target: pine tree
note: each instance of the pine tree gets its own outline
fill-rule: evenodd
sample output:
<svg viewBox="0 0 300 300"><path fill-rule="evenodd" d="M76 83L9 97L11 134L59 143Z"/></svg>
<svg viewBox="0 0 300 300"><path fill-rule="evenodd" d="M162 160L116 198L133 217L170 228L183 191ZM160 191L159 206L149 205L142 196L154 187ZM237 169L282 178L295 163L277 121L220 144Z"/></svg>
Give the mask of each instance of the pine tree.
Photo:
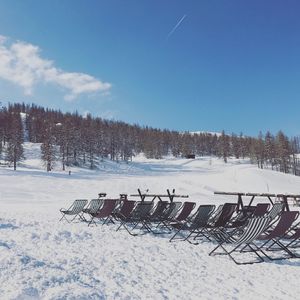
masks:
<svg viewBox="0 0 300 300"><path fill-rule="evenodd" d="M277 132L276 141L277 156L280 166L280 171L286 173L290 172L289 171L290 157L291 151L289 141L282 131Z"/></svg>
<svg viewBox="0 0 300 300"><path fill-rule="evenodd" d="M262 169L263 169L264 165L265 157L265 147L264 143L263 136L262 132L260 132L258 138L256 139L255 146L255 153L257 161L258 167Z"/></svg>
<svg viewBox="0 0 300 300"><path fill-rule="evenodd" d="M230 137L227 135L226 135L224 130L223 130L221 135L218 140L219 144L219 157L220 155L223 159L226 164L227 162L227 160L230 155Z"/></svg>
<svg viewBox="0 0 300 300"><path fill-rule="evenodd" d="M54 137L52 133L53 127L54 126L49 124L47 125L47 129L45 132L42 144L41 145L41 158L46 166L46 168L47 172L51 171L55 163L56 158L55 157L56 152L55 145Z"/></svg>
<svg viewBox="0 0 300 300"><path fill-rule="evenodd" d="M299 138L298 138L295 137L290 140L290 145L292 160L292 166L293 174L295 175L299 175L299 164L297 156L297 153L299 153Z"/></svg>
<svg viewBox="0 0 300 300"><path fill-rule="evenodd" d="M264 144L265 150L265 156L267 163L269 163L271 165L272 171L275 165L276 153L275 139L273 135L268 131L265 136L265 140Z"/></svg>
<svg viewBox="0 0 300 300"><path fill-rule="evenodd" d="M14 170L16 170L17 166L17 162L19 162L23 157L23 132L22 123L20 115L20 113L12 111L9 111L8 121L10 125L9 129L7 133L6 157L6 159L9 163L13 163Z"/></svg>
<svg viewBox="0 0 300 300"><path fill-rule="evenodd" d="M241 155L241 143L240 139L236 134L232 133L231 138L232 150L233 154L235 157L235 158L239 159Z"/></svg>

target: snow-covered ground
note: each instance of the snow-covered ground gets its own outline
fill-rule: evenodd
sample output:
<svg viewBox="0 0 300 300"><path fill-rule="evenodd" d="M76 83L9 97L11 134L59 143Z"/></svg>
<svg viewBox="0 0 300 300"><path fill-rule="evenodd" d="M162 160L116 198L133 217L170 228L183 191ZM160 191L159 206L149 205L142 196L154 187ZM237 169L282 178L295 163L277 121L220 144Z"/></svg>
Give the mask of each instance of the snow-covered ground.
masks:
<svg viewBox="0 0 300 300"><path fill-rule="evenodd" d="M237 200L233 198L212 195L215 190L230 191L286 193L300 193L300 178L268 170L261 170L245 161L231 160L226 165L219 159L201 158L193 160L168 158L161 160L149 160L139 157L129 164L123 163L104 162L98 170L71 168L71 175L58 169L48 174L39 160L39 145L25 143L25 154L27 158L17 170L0 167L0 299L264 299L299 299L300 291L299 279L300 259L289 260L244 266L238 266L224 256L209 257L208 253L214 246L210 243L204 242L197 246L182 242L169 243L167 235L153 236L148 234L135 237L130 236L124 231L116 231L116 225L90 227L80 222L69 224L58 221L60 217L59 208L69 206L75 198L95 199L99 192L105 192L112 197L117 197L121 193L136 193L136 188L147 189L154 193L163 193L168 188L176 188L177 193L190 195L190 200L199 203L218 203Z"/></svg>

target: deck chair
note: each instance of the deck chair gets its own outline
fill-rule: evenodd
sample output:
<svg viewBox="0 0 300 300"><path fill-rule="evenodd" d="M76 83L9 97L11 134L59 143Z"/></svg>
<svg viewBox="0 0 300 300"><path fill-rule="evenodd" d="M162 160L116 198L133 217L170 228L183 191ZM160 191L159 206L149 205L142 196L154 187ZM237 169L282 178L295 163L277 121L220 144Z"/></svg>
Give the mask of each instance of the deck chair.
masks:
<svg viewBox="0 0 300 300"><path fill-rule="evenodd" d="M129 200L125 200L123 204L119 211L114 211L112 215L117 221L122 221L129 217L133 210L137 202L135 201Z"/></svg>
<svg viewBox="0 0 300 300"><path fill-rule="evenodd" d="M81 216L83 220L87 222L87 220L84 215L85 214L92 215L90 214L95 213L101 208L104 199L91 199L87 207L82 210Z"/></svg>
<svg viewBox="0 0 300 300"><path fill-rule="evenodd" d="M210 228L215 229L213 228L225 227L228 222L229 222L237 208L237 204L233 203L225 203L222 208L222 210L217 220L213 224L209 226Z"/></svg>
<svg viewBox="0 0 300 300"><path fill-rule="evenodd" d="M254 217L261 217L268 213L268 212L270 205L271 204L265 203L258 203L255 208L252 215Z"/></svg>
<svg viewBox="0 0 300 300"><path fill-rule="evenodd" d="M227 229L231 229L236 228L242 226L244 226L249 218L251 217L254 211L254 209L246 209L248 210L242 211L242 210L238 212L236 216L228 221L229 222L225 225Z"/></svg>
<svg viewBox="0 0 300 300"><path fill-rule="evenodd" d="M296 227L298 228L293 229L294 232L290 234L288 234L282 237L279 241L283 246L291 252L292 252L294 258L300 258L300 254L296 253L296 252L300 247L300 228Z"/></svg>
<svg viewBox="0 0 300 300"><path fill-rule="evenodd" d="M89 214L91 215L91 219L88 224L89 227L91 224L95 224L97 226L95 219L100 219L104 220L102 224L103 225L111 221L112 221L112 215L115 208L118 200L112 199L105 199L104 198L102 207L97 211L97 212Z"/></svg>
<svg viewBox="0 0 300 300"><path fill-rule="evenodd" d="M264 234L258 237L256 241L264 241L264 243L257 248L262 249L266 248L266 251L270 252L273 251L283 250L289 256L281 257L274 257L267 255L268 259L273 260L278 260L296 257L280 240L281 237L282 239L292 226L292 225L299 215L299 211L283 211L278 222L272 231L268 231ZM273 246L276 245L276 248Z"/></svg>
<svg viewBox="0 0 300 300"><path fill-rule="evenodd" d="M215 222L220 216L221 215L224 204L220 204L211 215L209 218L208 223L207 221L206 227L215 223ZM189 235L187 240L190 244L191 243L195 245L196 245L200 244L196 242L191 242L192 235L195 234L193 237L194 241L195 240L199 237L204 237L209 241L210 239L208 235L204 233L204 229L202 229L197 231L196 231Z"/></svg>
<svg viewBox="0 0 300 300"><path fill-rule="evenodd" d="M171 232L171 230L168 226L167 224L168 220L174 219L179 212L182 206L182 202L177 201L175 202L171 202L167 208L161 216L157 216L156 218L153 217L151 221L153 223L157 223L157 228L159 227L168 229L169 232Z"/></svg>
<svg viewBox="0 0 300 300"><path fill-rule="evenodd" d="M265 261L262 256L259 252L265 253L260 249L258 249L256 245L252 243L266 230L266 229L271 221L269 217L258 217L250 218L244 228L242 233L236 237L234 232L229 233L221 229L211 232L211 235L218 244L209 254L210 256L215 255L228 255L235 263L239 265L243 264L250 264L257 263ZM233 254L235 252L243 253L238 249L241 247L247 247L256 255L257 259L254 261L241 262L237 261ZM227 250L227 245L233 246L233 250ZM218 253L215 251L220 248L224 251L220 253Z"/></svg>
<svg viewBox="0 0 300 300"><path fill-rule="evenodd" d="M192 211L196 205L196 203L195 202L191 202L185 201L187 202L184 202L180 211L175 217L168 218L168 220L165 220L166 227L170 229L173 226L171 225L182 223L186 221L187 221L188 217L191 215Z"/></svg>
<svg viewBox="0 0 300 300"><path fill-rule="evenodd" d="M176 223L170 225L173 227L177 230L174 235L170 238L169 242L173 241L174 240L188 240L189 237L195 232L201 230L207 225L209 218L213 212L215 208L215 205L200 205L198 208L196 213L184 223L180 224ZM175 237L183 231L188 231L189 233L186 237L182 238Z"/></svg>
<svg viewBox="0 0 300 300"><path fill-rule="evenodd" d="M147 226L143 226L146 224L144 223L153 207L153 202L151 201L140 201L142 202L138 202L134 209L130 214L130 215L122 220L120 225L117 229L117 231L124 227L124 228L130 235L135 236L138 234L131 232L140 224L142 225L142 229L144 227L148 230ZM132 225L132 230L129 230L129 226L127 225Z"/></svg>
<svg viewBox="0 0 300 300"><path fill-rule="evenodd" d="M61 219L58 221L62 221L64 219L69 223L70 223L76 219L76 217L78 217L82 220L83 220L81 215L82 211L87 203L88 203L88 200L84 199L78 199L73 202L73 204L67 209L61 208L60 211L62 215ZM73 216L73 218L69 221L67 218L67 216Z"/></svg>
<svg viewBox="0 0 300 300"><path fill-rule="evenodd" d="M126 200L120 199L116 199L116 204L113 214L114 212L114 214L119 212L121 209L125 201Z"/></svg>
<svg viewBox="0 0 300 300"><path fill-rule="evenodd" d="M257 206L244 206L242 210L240 211L243 211L248 214L248 215L253 213L256 207Z"/></svg>
<svg viewBox="0 0 300 300"><path fill-rule="evenodd" d="M261 217L265 215L268 211L268 209L270 205L267 203L260 203L255 206L248 206L244 211L240 211L234 219L230 220L229 224L226 225L226 228L235 228L240 227L245 225L247 221L250 217Z"/></svg>
<svg viewBox="0 0 300 300"><path fill-rule="evenodd" d="M172 211L172 210L169 209L170 206L173 207L173 211L177 204L173 203L175 202L171 203L167 201L159 201L152 211L151 211L145 219L143 223L144 226L146 227L148 231L150 231L154 234L160 234L163 232L159 232L152 230L152 225L155 223L162 221L167 218L167 213L168 215L169 216Z"/></svg>
<svg viewBox="0 0 300 300"><path fill-rule="evenodd" d="M194 236L194 241L198 238L202 238L203 237L210 241L210 232L217 230L226 226L229 222L237 208L237 204L233 203L224 203L226 204L222 205L220 211L216 214L214 214L214 218L213 219L209 219L209 221L206 226L202 230L198 232L196 236Z"/></svg>
<svg viewBox="0 0 300 300"><path fill-rule="evenodd" d="M217 207L217 208L210 217L208 221L208 224L214 224L214 223L219 217L222 212L222 211L224 204L222 204Z"/></svg>

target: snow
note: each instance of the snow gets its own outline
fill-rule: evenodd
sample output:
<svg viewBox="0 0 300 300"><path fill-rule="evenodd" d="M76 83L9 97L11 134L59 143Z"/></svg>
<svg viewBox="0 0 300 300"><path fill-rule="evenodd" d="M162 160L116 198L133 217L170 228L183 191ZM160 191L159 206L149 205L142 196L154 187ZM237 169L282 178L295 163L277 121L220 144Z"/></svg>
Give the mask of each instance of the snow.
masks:
<svg viewBox="0 0 300 300"><path fill-rule="evenodd" d="M121 193L136 193L137 188L154 193L163 193L168 188L176 188L177 194L190 194L190 200L199 203L219 203L236 200L235 198L212 195L215 190L251 192L294 193L299 194L300 178L269 170L261 170L245 161L232 159L226 164L216 158L203 157L194 160L169 158L161 160L147 160L141 155L128 164L104 161L97 170L71 167L72 175L68 175L69 170L61 171L61 166L57 165L54 171L47 173L39 159L39 144L25 143L25 154L27 158L16 171L8 168L0 168L0 299L263 299L297 299L300 292L299 277L300 260L296 259L244 266L238 266L224 256L209 257L208 253L213 247L212 243L204 242L197 246L182 242L169 243L169 234L154 236L149 234L133 237L123 230L116 232L116 225L109 225L90 227L83 223L77 222L70 224L57 221L60 217L59 208L68 206L77 198L89 199L96 198L99 192L105 192L111 197L116 197Z"/></svg>
<svg viewBox="0 0 300 300"><path fill-rule="evenodd" d="M223 134L219 132L205 131L192 131L188 133L191 133L189 134L196 135L204 134L217 135L215 136L219 137Z"/></svg>

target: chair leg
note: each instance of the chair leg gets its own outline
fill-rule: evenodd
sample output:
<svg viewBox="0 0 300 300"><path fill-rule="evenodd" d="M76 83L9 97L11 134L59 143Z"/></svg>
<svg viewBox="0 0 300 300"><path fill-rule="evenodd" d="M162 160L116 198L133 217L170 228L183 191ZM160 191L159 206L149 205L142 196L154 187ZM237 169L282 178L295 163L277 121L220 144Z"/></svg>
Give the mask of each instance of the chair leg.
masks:
<svg viewBox="0 0 300 300"><path fill-rule="evenodd" d="M229 257L237 264L240 265L244 265L258 263L264 262L264 260L261 255L259 255L258 251L253 248L249 243L248 245L252 250L252 252L256 255L259 260L258 261L244 262L238 262L232 255L233 252L237 250L240 245L239 245L232 250L233 251L228 252Z"/></svg>
<svg viewBox="0 0 300 300"><path fill-rule="evenodd" d="M196 231L192 231L185 237L184 241L186 241L193 245L199 245L199 243L198 242L194 242L190 241L190 239L195 232L197 236L198 233Z"/></svg>
<svg viewBox="0 0 300 300"><path fill-rule="evenodd" d="M81 221L86 222L87 221L83 214L83 213L79 214L78 215Z"/></svg>
<svg viewBox="0 0 300 300"><path fill-rule="evenodd" d="M115 224L115 223L111 217L109 215L104 221L102 224L102 225L107 224L111 222L111 223Z"/></svg>
<svg viewBox="0 0 300 300"><path fill-rule="evenodd" d="M78 215L77 213L72 219L70 222L70 223L74 221Z"/></svg>
<svg viewBox="0 0 300 300"><path fill-rule="evenodd" d="M278 240L276 239L270 239L272 240L268 240L261 245L259 246L255 245L259 251L261 251L268 259L272 261L275 260L279 260L293 258L297 257L294 253L290 251L287 247ZM283 251L287 253L290 256L288 257L272 257L265 252L266 251L271 252L279 251ZM275 245L279 246L276 248L272 247ZM270 243L272 244L269 246L267 246L269 242ZM262 249L265 247L266 247L265 251Z"/></svg>
<svg viewBox="0 0 300 300"><path fill-rule="evenodd" d="M197 232L196 236L192 239L196 240L198 237L204 237L206 240L211 241L211 238L209 236L209 231L204 228L198 232ZM199 243L196 243L197 246Z"/></svg>
<svg viewBox="0 0 300 300"><path fill-rule="evenodd" d="M59 221L61 221L65 218L64 214L62 214L62 216Z"/></svg>
<svg viewBox="0 0 300 300"><path fill-rule="evenodd" d="M131 232L130 231L124 223L123 226L128 233L133 236L137 236L138 235Z"/></svg>
<svg viewBox="0 0 300 300"><path fill-rule="evenodd" d="M297 256L292 252L282 243L278 240L273 239L273 242L278 245L281 249L282 250L286 252L289 256L289 257L269 258L272 260L288 259L291 258L297 258Z"/></svg>
<svg viewBox="0 0 300 300"><path fill-rule="evenodd" d="M218 244L210 253L209 251L209 256L216 255L222 255L227 254L227 250L221 245L225 242L220 242L222 243L218 243ZM216 253L215 251L219 248L221 247L225 253Z"/></svg>
<svg viewBox="0 0 300 300"><path fill-rule="evenodd" d="M61 212L62 214L62 216L60 220L58 221L61 221L65 219L68 223L70 223L68 219L66 218L66 214L65 214Z"/></svg>
<svg viewBox="0 0 300 300"><path fill-rule="evenodd" d="M131 232L129 230L125 224L127 222L123 221L119 226L116 231L122 230L121 229L123 226L124 228L130 235L135 236L138 234L134 234Z"/></svg>
<svg viewBox="0 0 300 300"><path fill-rule="evenodd" d="M219 242L218 246L213 249L209 254L211 256L212 254L217 255L228 255L232 261L234 261L236 264L241 265L251 264L264 262L264 260L260 254L259 255L258 250L254 249L250 244L247 244L251 249L254 254L256 255L259 260L258 261L242 262L237 261L232 254L234 252L241 252L237 249L242 245L240 244L235 247L231 251L227 251L225 247L223 246L224 242L220 243ZM221 247L223 249L223 253L215 253L216 250Z"/></svg>
<svg viewBox="0 0 300 300"><path fill-rule="evenodd" d="M171 242L175 240L181 240L183 241L187 239L184 237L179 238L177 237L176 239L176 236L180 233L181 235L182 228L185 226L181 226L169 240L169 242Z"/></svg>
<svg viewBox="0 0 300 300"><path fill-rule="evenodd" d="M92 215L92 217L88 224L88 227L93 224L95 224L96 227L97 225L95 221L94 222L94 218Z"/></svg>

